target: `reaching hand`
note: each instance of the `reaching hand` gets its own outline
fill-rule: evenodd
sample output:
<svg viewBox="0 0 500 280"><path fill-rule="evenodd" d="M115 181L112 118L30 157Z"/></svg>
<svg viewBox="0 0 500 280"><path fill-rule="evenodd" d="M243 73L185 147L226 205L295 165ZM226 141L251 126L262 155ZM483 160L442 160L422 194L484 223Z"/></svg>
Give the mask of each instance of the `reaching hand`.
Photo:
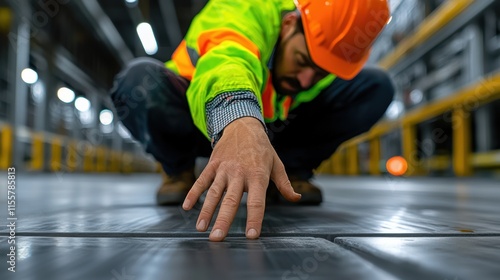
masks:
<svg viewBox="0 0 500 280"><path fill-rule="evenodd" d="M243 192L248 192L247 205L247 211L246 238L255 239L260 235L264 213L266 192L270 178L274 181L278 189L285 198L290 201L298 201L301 195L294 192L282 163L271 144L260 121L251 117L244 117L234 121L225 128L221 138L214 148L208 164L187 195L183 205L184 210L190 210L204 191L209 189L197 222L197 230L203 232L207 230L217 206L222 198L222 203L215 223L209 238L212 241L223 241L227 234L239 207Z"/></svg>

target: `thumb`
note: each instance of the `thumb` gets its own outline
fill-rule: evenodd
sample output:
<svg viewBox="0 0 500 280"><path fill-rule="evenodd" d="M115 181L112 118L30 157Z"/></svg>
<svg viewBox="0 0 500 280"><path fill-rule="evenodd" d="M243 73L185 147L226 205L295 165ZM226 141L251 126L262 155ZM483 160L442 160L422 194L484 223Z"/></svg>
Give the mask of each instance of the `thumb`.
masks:
<svg viewBox="0 0 500 280"><path fill-rule="evenodd" d="M287 175L283 164L275 152L273 166L271 173L271 178L277 187L279 191L288 201L295 202L299 201L301 197L301 194L296 193L291 185Z"/></svg>

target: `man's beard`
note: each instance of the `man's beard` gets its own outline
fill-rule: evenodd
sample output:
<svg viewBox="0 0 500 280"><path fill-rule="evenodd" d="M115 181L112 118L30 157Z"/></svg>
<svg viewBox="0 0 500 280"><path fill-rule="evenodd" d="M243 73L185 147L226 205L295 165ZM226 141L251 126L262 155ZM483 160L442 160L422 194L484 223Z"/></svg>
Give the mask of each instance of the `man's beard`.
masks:
<svg viewBox="0 0 500 280"><path fill-rule="evenodd" d="M272 72L271 70L272 78L272 83L275 90L278 94L283 95L296 96L300 92L305 90L301 86L298 80L294 78L288 77L279 77L276 73L278 63L282 65L283 57L283 53L284 45L294 36L291 36L283 41L282 42L281 38L278 39L277 46L273 63ZM282 82L286 82L289 85L295 89L293 90L286 89L281 86Z"/></svg>

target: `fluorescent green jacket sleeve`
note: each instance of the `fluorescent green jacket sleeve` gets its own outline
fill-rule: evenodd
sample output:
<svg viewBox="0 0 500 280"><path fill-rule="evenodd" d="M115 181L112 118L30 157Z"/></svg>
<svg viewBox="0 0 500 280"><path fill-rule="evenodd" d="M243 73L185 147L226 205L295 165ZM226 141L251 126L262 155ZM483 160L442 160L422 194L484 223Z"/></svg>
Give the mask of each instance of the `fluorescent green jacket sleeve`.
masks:
<svg viewBox="0 0 500 280"><path fill-rule="evenodd" d="M245 90L255 93L262 109L261 96L267 76L267 64L279 35L282 13L295 8L292 0L210 0L204 9L195 17L185 38L186 46L197 54L194 62L195 68L187 94L188 102L195 125L207 136L207 131L205 107L214 97L221 93ZM165 63L167 67L178 72L174 63L170 62Z"/></svg>

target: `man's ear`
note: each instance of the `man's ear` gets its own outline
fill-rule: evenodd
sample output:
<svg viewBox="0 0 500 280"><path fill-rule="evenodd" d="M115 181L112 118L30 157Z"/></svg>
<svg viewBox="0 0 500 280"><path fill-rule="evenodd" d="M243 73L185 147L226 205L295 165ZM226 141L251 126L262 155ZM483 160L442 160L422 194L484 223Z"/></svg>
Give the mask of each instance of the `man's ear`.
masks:
<svg viewBox="0 0 500 280"><path fill-rule="evenodd" d="M298 15L294 12L290 12L286 14L285 14L282 20L281 30L280 32L281 38L286 38L286 37L291 35L295 31L296 25L298 19Z"/></svg>

